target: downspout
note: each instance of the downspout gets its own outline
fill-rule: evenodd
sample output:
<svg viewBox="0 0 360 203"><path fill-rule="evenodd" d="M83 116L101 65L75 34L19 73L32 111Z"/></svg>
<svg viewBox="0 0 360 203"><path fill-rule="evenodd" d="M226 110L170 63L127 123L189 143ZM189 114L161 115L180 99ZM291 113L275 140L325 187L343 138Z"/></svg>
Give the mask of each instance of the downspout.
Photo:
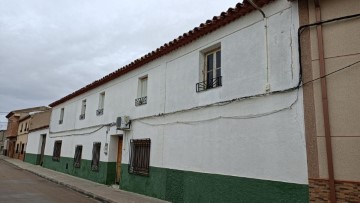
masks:
<svg viewBox="0 0 360 203"><path fill-rule="evenodd" d="M332 151L331 135L330 130L329 111L328 102L327 89L326 76L325 78L326 73L325 64L324 51L323 38L322 25L318 25L316 26L318 46L319 62L321 82L322 103L323 109L324 124L325 136L326 146L327 164L329 180L330 196L330 202L335 203L336 201L336 194L334 176L333 160ZM314 0L315 6L316 18L316 22L321 22L321 11L320 4L319 0Z"/></svg>
<svg viewBox="0 0 360 203"><path fill-rule="evenodd" d="M265 14L260 7L257 6L253 1L254 0L245 0L248 2L255 8L260 12L263 17L265 33L265 37L266 57L266 85L265 90L266 92L270 92L269 75L269 62L268 45L268 27L267 18Z"/></svg>

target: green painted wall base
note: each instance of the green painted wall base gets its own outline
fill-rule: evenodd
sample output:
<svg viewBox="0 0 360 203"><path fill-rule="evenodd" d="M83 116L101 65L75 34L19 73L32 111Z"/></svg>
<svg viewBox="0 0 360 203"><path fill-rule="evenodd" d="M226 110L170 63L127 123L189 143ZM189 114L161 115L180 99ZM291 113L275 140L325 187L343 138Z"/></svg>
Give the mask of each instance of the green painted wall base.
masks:
<svg viewBox="0 0 360 203"><path fill-rule="evenodd" d="M63 157L60 158L60 161L53 161L51 156L44 156L43 167L75 176L86 179L103 184L111 185L115 183L116 173L116 162L99 162L99 171L91 171L91 160L87 160L83 159L81 161L80 168L74 168L73 163L73 158Z"/></svg>
<svg viewBox="0 0 360 203"><path fill-rule="evenodd" d="M35 165L38 165L40 161L40 154L35 154L27 153L26 152L24 161Z"/></svg>
<svg viewBox="0 0 360 203"><path fill-rule="evenodd" d="M127 164L122 164L120 187L121 189L146 195L173 202L258 202L302 202L309 202L308 194L308 185L297 184L273 181L255 179L221 175L200 173L196 172L175 170L155 167L150 167L150 176L141 176L128 173Z"/></svg>

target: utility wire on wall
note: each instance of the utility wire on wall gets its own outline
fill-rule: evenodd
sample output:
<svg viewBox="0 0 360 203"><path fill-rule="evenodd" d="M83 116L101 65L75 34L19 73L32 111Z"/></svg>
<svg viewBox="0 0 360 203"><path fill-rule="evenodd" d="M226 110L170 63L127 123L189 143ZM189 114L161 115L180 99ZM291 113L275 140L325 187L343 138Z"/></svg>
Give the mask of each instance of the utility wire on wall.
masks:
<svg viewBox="0 0 360 203"><path fill-rule="evenodd" d="M328 77L328 76L351 67L359 63L360 61L355 62L323 76L304 83L302 83L302 76L301 49L301 45L300 40L301 34L305 29L310 27L327 23L359 17L360 14L356 14L354 15L346 16L332 19L311 24L300 26L298 30L298 40L299 62L299 80L296 86L288 88L281 90L260 94L242 97L237 98L225 101L214 103L208 105L198 106L191 108L177 111L142 117L132 119L132 121L138 121L141 123L149 125L158 125L181 124L188 124L204 122L219 119L246 119L257 118L270 115L276 113L286 110L290 110L295 104L298 100L299 89L303 86L318 80L322 78ZM297 95L295 100L290 106L268 112L257 114L252 114L241 116L231 116L227 117L219 116L214 118L194 121L178 121L169 123L159 124L152 124L141 121L141 120L149 118L158 117L162 117L173 114L206 108L214 106L222 106L230 104L234 102L242 101L246 99L257 98L275 94L284 93L290 92L290 91L297 90ZM100 126L99 128L95 130L88 133L83 133L67 135L62 136L83 135L87 135L98 131L109 124L104 124L100 125L79 129L75 129L66 131L50 132L54 134L57 133L67 132L93 128ZM56 137L62 137L61 135Z"/></svg>

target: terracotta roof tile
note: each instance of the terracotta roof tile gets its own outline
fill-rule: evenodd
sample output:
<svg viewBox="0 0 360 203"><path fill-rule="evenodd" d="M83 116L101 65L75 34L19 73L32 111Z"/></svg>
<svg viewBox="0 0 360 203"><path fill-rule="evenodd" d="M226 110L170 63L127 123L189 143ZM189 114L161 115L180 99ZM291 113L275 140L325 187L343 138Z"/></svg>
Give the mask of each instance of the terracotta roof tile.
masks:
<svg viewBox="0 0 360 203"><path fill-rule="evenodd" d="M102 85L121 76L150 62L179 48L194 41L203 36L210 33L223 26L239 18L256 9L250 5L246 0L244 3L237 3L235 8L229 8L226 12L222 12L219 16L214 16L212 20L208 20L193 29L173 40L165 44L159 48L130 63L107 75L64 97L48 105L51 107L54 107L86 92ZM275 0L253 0L260 7L261 7Z"/></svg>

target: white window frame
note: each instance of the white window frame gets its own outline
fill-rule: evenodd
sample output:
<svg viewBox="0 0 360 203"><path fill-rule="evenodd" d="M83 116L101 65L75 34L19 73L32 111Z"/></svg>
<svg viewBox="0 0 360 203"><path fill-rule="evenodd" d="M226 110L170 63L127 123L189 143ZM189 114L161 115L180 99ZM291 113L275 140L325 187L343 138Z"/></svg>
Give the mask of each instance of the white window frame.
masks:
<svg viewBox="0 0 360 203"><path fill-rule="evenodd" d="M138 98L147 97L147 88L148 80L148 76L146 76L148 75L144 76L140 78L139 77L138 90Z"/></svg>
<svg viewBox="0 0 360 203"><path fill-rule="evenodd" d="M60 111L60 115L59 124L62 124L63 123L64 115L64 108L61 108Z"/></svg>
<svg viewBox="0 0 360 203"><path fill-rule="evenodd" d="M135 100L135 106L139 106L142 105L147 104L147 93L148 87L147 89L148 83L148 75L145 76L141 77L140 77L138 81L138 83L137 98Z"/></svg>
<svg viewBox="0 0 360 203"><path fill-rule="evenodd" d="M105 91L100 93L99 94L99 98L98 109L96 111L96 115L98 116L103 115L104 108L105 96Z"/></svg>
<svg viewBox="0 0 360 203"><path fill-rule="evenodd" d="M212 66L211 71L213 76L212 76L211 80L213 79L221 76L221 51L221 47L220 47L206 53L205 54L203 71L203 75L204 81L207 81L209 78L207 73L209 72L208 67L208 58L211 54L213 57L212 62ZM220 54L220 65L218 68L217 65L217 55L218 51ZM217 69L218 70L220 70L220 74L218 75Z"/></svg>
<svg viewBox="0 0 360 203"><path fill-rule="evenodd" d="M85 119L86 109L86 99L84 99L83 101L82 99L81 106L81 113L79 119L80 117L80 121L81 120Z"/></svg>

